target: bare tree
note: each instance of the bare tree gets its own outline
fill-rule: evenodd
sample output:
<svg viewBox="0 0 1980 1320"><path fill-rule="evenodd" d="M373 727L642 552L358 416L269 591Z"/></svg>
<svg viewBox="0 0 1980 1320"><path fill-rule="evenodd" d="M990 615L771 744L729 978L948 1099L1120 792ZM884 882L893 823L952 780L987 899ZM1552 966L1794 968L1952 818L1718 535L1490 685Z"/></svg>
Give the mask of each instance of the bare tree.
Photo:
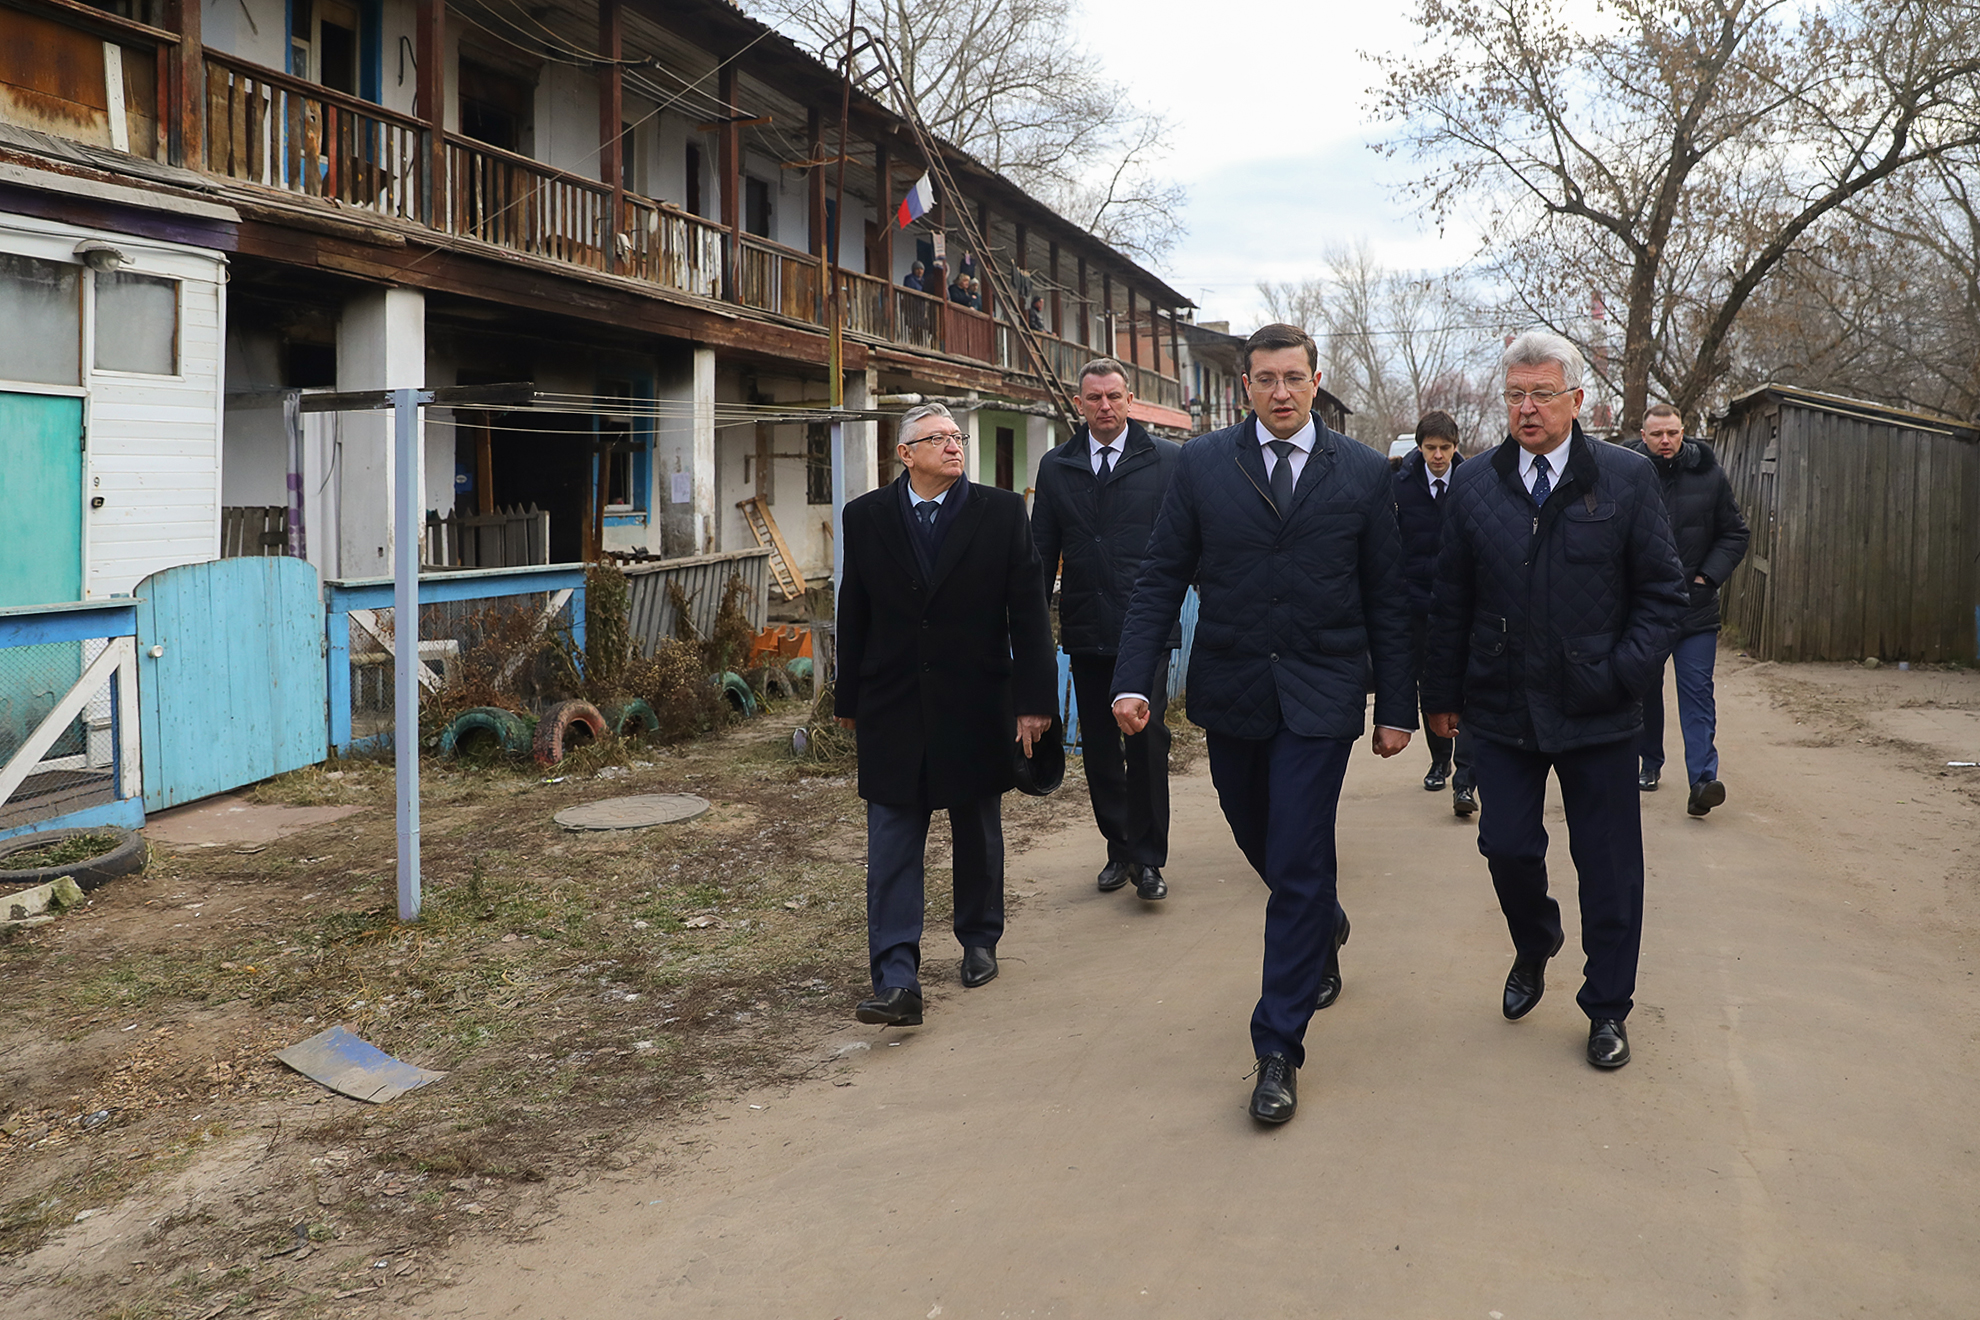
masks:
<svg viewBox="0 0 1980 1320"><path fill-rule="evenodd" d="M1076 0L866 0L853 11L858 21L886 45L923 120L936 135L970 153L1073 221L1123 250L1153 260L1165 255L1179 238L1182 191L1153 168L1166 152L1166 121L1134 104L1127 88L1097 74L1097 59L1066 36L1076 21ZM749 0L760 17L832 60L844 50L849 5L840 0ZM885 88L867 89L887 101Z"/></svg>
<svg viewBox="0 0 1980 1320"><path fill-rule="evenodd" d="M1479 331L1475 312L1465 303L1463 283L1444 273L1397 271L1381 266L1365 244L1329 247L1323 254L1324 275L1293 281L1257 285L1270 318L1302 327L1317 338L1325 386L1355 411L1360 428L1383 442L1414 427L1423 413L1437 407L1453 413L1467 438L1493 433L1495 408L1479 406L1494 390L1492 337Z"/></svg>
<svg viewBox="0 0 1980 1320"><path fill-rule="evenodd" d="M1687 413L1703 405L1729 370L1734 328L1755 292L1821 226L1895 176L1980 140L1980 4L1960 0L1610 0L1591 23L1572 21L1539 0L1420 0L1425 54L1381 59L1389 78L1378 108L1401 132L1389 146L1432 165L1415 192L1441 222L1466 213L1486 233L1484 270L1503 288L1505 311L1574 335L1590 293L1617 292L1625 310L1619 380L1625 426L1638 424L1653 381Z"/></svg>

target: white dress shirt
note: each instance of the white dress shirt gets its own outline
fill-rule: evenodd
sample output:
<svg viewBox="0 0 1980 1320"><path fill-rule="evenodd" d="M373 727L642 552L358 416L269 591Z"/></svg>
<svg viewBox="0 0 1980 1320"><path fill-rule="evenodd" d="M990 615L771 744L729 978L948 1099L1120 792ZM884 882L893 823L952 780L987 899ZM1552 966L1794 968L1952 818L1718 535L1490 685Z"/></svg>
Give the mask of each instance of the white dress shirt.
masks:
<svg viewBox="0 0 1980 1320"><path fill-rule="evenodd" d="M931 498L924 498L914 491L911 482L908 488L911 501L911 508L918 520L922 516L920 512L922 504L935 504L939 508L944 502L948 493L954 489L953 485L939 494Z"/></svg>
<svg viewBox="0 0 1980 1320"><path fill-rule="evenodd" d="M1111 462L1116 468L1124 454L1127 431L1125 427L1111 442L1103 442L1089 434L1089 456L1091 469L1096 476L1101 472L1102 454L1111 449L1113 456Z"/></svg>
<svg viewBox="0 0 1980 1320"><path fill-rule="evenodd" d="M1427 484L1433 499L1440 499L1441 495L1438 489L1438 482L1443 484L1443 495L1448 493L1450 480L1454 473L1455 463L1441 475L1431 473L1426 463L1424 470Z"/></svg>
<svg viewBox="0 0 1980 1320"><path fill-rule="evenodd" d="M1549 466L1550 495L1553 488L1558 487L1566 465L1569 438L1565 438L1555 448L1544 455L1548 460ZM1532 493L1537 476L1534 466L1536 455L1522 446L1519 451L1518 468L1520 477L1528 493Z"/></svg>
<svg viewBox="0 0 1980 1320"><path fill-rule="evenodd" d="M1317 441L1316 427L1309 413L1308 419L1300 431L1288 439L1295 447L1288 457L1292 465L1292 478L1296 487L1311 450ZM1277 440L1264 425L1261 418L1254 427L1269 480L1279 460L1277 452L1269 446Z"/></svg>

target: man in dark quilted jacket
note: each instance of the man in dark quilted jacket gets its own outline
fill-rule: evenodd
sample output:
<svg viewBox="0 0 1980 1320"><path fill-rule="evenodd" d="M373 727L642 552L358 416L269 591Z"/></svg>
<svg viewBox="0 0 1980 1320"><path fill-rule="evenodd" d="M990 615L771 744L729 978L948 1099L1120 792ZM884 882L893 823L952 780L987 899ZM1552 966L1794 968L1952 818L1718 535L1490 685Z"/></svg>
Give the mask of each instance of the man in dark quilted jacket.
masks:
<svg viewBox="0 0 1980 1320"><path fill-rule="evenodd" d="M1212 779L1238 846L1268 886L1261 994L1250 1025L1257 1066L1249 1113L1260 1123L1279 1124L1293 1117L1307 1023L1341 992L1338 950L1350 928L1337 899L1335 815L1348 757L1367 724L1367 676L1372 659L1375 693L1373 750L1385 757L1402 752L1417 721L1407 599L1387 463L1379 453L1329 428L1312 408L1318 389L1317 348L1304 330L1272 324L1252 334L1241 352L1253 413L1237 425L1190 440L1176 461L1124 621L1112 682L1114 716L1124 734L1137 735L1150 719L1149 696L1163 680L1171 631L1191 582L1199 589L1199 612L1187 682L1189 719L1206 729Z"/></svg>
<svg viewBox="0 0 1980 1320"><path fill-rule="evenodd" d="M1578 426L1585 366L1580 352L1561 336L1530 330L1509 344L1502 358L1510 434L1496 449L1460 469L1448 495L1421 694L1428 728L1448 738L1463 724L1473 735L1473 765L1482 805L1479 838L1516 951L1502 999L1506 1019L1521 1019L1541 1001L1546 964L1565 942L1558 904L1548 893L1543 808L1550 769L1560 784L1579 887L1584 968L1578 1003L1590 1022L1586 1056L1597 1068L1621 1068L1631 1057L1625 1022L1632 1006L1642 924L1644 872L1636 751L1644 695L1656 681L1687 603L1682 574L1654 470L1642 455L1589 438Z"/></svg>

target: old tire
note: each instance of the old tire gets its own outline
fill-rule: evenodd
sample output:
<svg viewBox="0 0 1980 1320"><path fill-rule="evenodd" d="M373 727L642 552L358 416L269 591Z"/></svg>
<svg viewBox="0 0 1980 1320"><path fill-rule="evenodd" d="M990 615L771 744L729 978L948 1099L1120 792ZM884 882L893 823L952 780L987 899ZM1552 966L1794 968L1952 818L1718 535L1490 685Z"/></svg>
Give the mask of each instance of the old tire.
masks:
<svg viewBox="0 0 1980 1320"><path fill-rule="evenodd" d="M567 700L553 705L541 717L534 735L534 755L537 762L544 765L555 765L570 751L606 737L607 728L603 717L595 706L579 700Z"/></svg>
<svg viewBox="0 0 1980 1320"><path fill-rule="evenodd" d="M753 718L757 713L757 704L755 694L747 681L734 672L724 672L717 681L718 686L734 713L743 718Z"/></svg>
<svg viewBox="0 0 1980 1320"><path fill-rule="evenodd" d="M84 892L92 891L112 879L142 871L148 856L148 844L138 832L108 826L92 828L54 829L16 836L0 841L0 892L42 885L64 876L72 877ZM121 840L116 847L95 857L60 866L22 869L7 868L7 856L59 842L63 839L83 835L116 835Z"/></svg>
<svg viewBox="0 0 1980 1320"><path fill-rule="evenodd" d="M438 749L443 756L475 755L484 751L491 739L503 752L520 754L531 750L532 742L528 722L522 717L502 708L480 707L461 712L440 736Z"/></svg>
<svg viewBox="0 0 1980 1320"><path fill-rule="evenodd" d="M648 702L635 698L623 703L610 704L600 708L600 712L608 728L620 739L657 734L659 730L659 719Z"/></svg>

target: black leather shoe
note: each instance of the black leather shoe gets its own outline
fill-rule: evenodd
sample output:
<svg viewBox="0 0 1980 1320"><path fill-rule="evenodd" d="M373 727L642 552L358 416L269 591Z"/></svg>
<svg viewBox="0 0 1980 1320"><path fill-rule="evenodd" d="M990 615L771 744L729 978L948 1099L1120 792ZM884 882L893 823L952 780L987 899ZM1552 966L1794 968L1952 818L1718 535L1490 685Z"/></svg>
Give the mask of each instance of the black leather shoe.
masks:
<svg viewBox="0 0 1980 1320"><path fill-rule="evenodd" d="M1644 792L1653 792L1658 790L1660 778L1660 770L1647 768L1640 771L1638 778L1639 789Z"/></svg>
<svg viewBox="0 0 1980 1320"><path fill-rule="evenodd" d="M1147 901L1157 901L1166 898L1167 892L1166 883L1158 867L1144 865L1138 868L1136 883L1137 897Z"/></svg>
<svg viewBox="0 0 1980 1320"><path fill-rule="evenodd" d="M1692 787L1687 805L1687 813L1694 817L1704 817L1715 807L1722 805L1726 799L1726 791L1722 782L1714 779L1700 781Z"/></svg>
<svg viewBox="0 0 1980 1320"><path fill-rule="evenodd" d="M1445 788L1449 780L1450 770L1450 763L1438 761L1434 763L1422 782L1425 791L1438 792Z"/></svg>
<svg viewBox="0 0 1980 1320"><path fill-rule="evenodd" d="M1588 1062L1597 1068L1613 1069L1622 1067L1630 1061L1630 1047L1623 1021L1616 1019L1596 1019L1591 1022L1587 1051Z"/></svg>
<svg viewBox="0 0 1980 1320"><path fill-rule="evenodd" d="M1503 1013L1507 1020L1518 1020L1531 1011L1543 998L1546 963L1563 947L1564 934L1544 958L1516 957L1505 983L1503 1001Z"/></svg>
<svg viewBox="0 0 1980 1320"><path fill-rule="evenodd" d="M1098 876L1097 887L1102 892L1112 892L1121 888L1134 878L1136 870L1134 864L1123 861L1110 861Z"/></svg>
<svg viewBox="0 0 1980 1320"><path fill-rule="evenodd" d="M917 1026L923 1023L923 999L916 992L900 987L892 987L881 991L873 997L858 1003L855 1016L859 1022L887 1026Z"/></svg>
<svg viewBox="0 0 1980 1320"><path fill-rule="evenodd" d="M1339 964L1339 948L1346 943L1350 932L1350 924L1344 912L1337 928L1337 937L1333 948L1330 952L1322 972L1320 988L1315 1007L1316 1011L1329 1007L1340 995L1342 988L1342 979Z"/></svg>
<svg viewBox="0 0 1980 1320"><path fill-rule="evenodd" d="M1249 1115L1258 1122L1275 1125L1285 1123L1293 1116L1297 1106L1296 1069L1287 1056L1279 1053L1270 1053L1258 1058L1255 1072L1257 1079L1249 1104Z"/></svg>
<svg viewBox="0 0 1980 1320"><path fill-rule="evenodd" d="M1453 804L1454 814L1461 818L1468 818L1477 811L1478 805L1475 787L1467 785L1454 789Z"/></svg>
<svg viewBox="0 0 1980 1320"><path fill-rule="evenodd" d="M965 947L961 966L961 980L965 987L973 988L983 985L996 978L999 970L994 950L986 947Z"/></svg>

